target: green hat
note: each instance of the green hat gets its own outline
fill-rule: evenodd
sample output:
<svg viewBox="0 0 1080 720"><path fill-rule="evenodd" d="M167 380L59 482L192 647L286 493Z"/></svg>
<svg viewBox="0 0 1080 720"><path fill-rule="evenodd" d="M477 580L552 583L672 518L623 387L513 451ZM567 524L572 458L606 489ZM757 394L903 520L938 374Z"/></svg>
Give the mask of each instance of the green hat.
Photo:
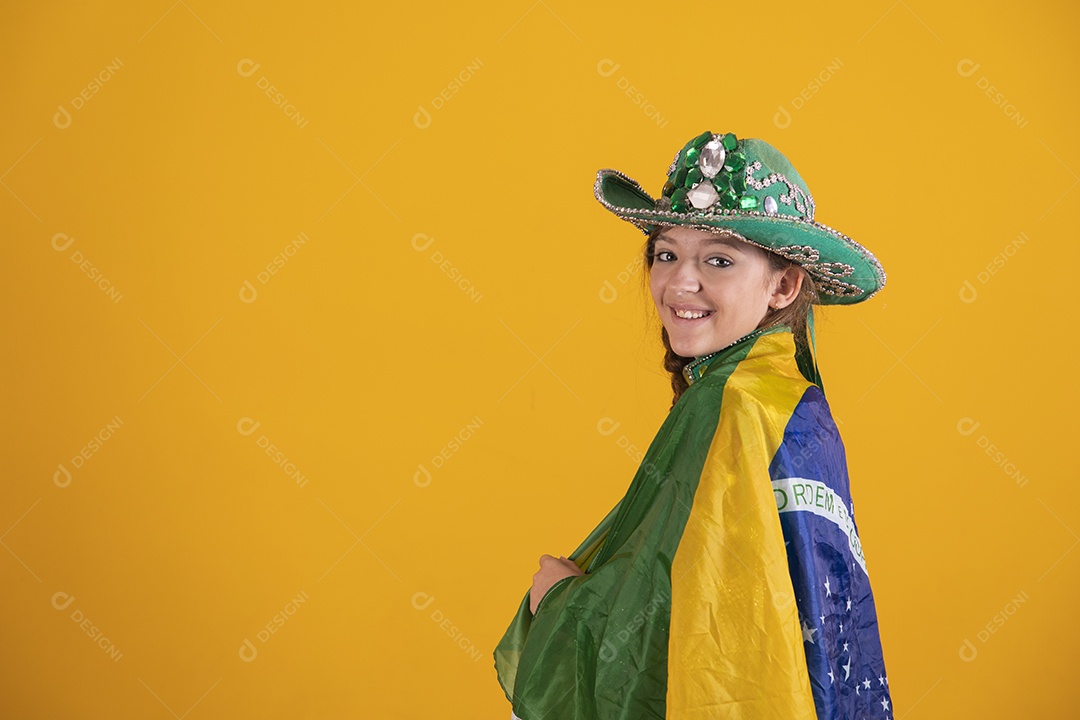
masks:
<svg viewBox="0 0 1080 720"><path fill-rule="evenodd" d="M727 230L738 234L742 239L790 259L805 268L814 281L821 304L854 304L870 298L884 286L886 278L882 265L868 250L838 231L814 220L815 204L806 185L789 161L768 143L755 138L737 139L734 134L705 132L686 143L668 169L668 177L659 199L654 200L638 183L617 170L599 170L593 191L598 201L617 216L634 224L647 235L657 226L688 226L710 231Z"/></svg>

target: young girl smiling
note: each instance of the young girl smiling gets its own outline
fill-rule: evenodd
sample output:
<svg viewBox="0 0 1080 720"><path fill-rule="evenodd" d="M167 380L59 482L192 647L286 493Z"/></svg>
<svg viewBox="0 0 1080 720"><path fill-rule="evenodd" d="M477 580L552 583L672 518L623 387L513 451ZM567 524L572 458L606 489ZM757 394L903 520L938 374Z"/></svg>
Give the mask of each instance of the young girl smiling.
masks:
<svg viewBox="0 0 1080 720"><path fill-rule="evenodd" d="M673 404L624 496L569 557L542 556L531 587L494 653L499 680L519 720L627 718L889 718L893 713L867 566L854 518L843 444L827 403L814 354L813 305L862 303L884 286L885 274L876 258L853 240L814 219L815 204L804 182L785 157L764 141L706 132L688 141L677 153L659 199L654 200L634 181L613 169L599 171L594 193L603 206L647 234L644 257L672 380Z"/></svg>

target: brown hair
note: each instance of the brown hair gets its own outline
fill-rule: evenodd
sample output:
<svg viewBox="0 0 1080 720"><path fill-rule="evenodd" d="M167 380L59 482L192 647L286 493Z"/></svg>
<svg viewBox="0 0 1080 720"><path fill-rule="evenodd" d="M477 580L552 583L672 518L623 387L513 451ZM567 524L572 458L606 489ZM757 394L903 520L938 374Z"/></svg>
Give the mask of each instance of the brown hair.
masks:
<svg viewBox="0 0 1080 720"><path fill-rule="evenodd" d="M782 308L768 311L757 328L769 327L782 324L789 326L796 335L797 339L805 340L807 318L811 305L817 304L819 300L815 285L806 270L794 262L776 253L761 248L767 255L770 267L777 274L794 265L803 276L799 293L793 302ZM677 355L671 348L666 328L661 325L661 338L666 351L663 363L664 367L671 375L671 384L673 392L672 408L689 385L682 373L683 367L695 358ZM644 262L646 270L643 276L647 285L655 254L655 242L666 226L655 226L644 246Z"/></svg>

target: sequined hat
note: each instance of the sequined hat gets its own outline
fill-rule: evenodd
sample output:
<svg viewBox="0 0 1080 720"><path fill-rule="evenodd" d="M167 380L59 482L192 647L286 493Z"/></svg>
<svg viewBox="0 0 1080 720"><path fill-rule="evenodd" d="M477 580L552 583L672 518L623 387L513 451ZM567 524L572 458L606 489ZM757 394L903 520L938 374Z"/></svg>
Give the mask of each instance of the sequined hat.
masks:
<svg viewBox="0 0 1080 720"><path fill-rule="evenodd" d="M740 235L746 241L786 257L804 267L816 284L821 304L854 304L870 298L884 286L886 278L882 265L868 250L847 236L814 219L815 205L807 186L790 162L770 144L755 138L738 139L734 134L706 132L688 141L675 155L659 199L654 200L638 183L617 170L600 169L593 190L598 201L617 216L634 224L647 235L657 226L691 226L706 230L728 229Z"/></svg>

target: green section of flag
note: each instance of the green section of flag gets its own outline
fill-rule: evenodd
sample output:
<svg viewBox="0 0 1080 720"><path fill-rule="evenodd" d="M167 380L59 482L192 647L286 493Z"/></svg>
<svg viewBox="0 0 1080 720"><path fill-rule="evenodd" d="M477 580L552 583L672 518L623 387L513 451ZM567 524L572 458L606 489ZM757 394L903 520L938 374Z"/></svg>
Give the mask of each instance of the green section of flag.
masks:
<svg viewBox="0 0 1080 720"><path fill-rule="evenodd" d="M671 568L718 422L725 383L737 364L745 357L761 334L755 334L710 358L708 371L688 388L669 413L647 451L624 497L569 557L586 568L586 575L561 579L546 593L534 617L530 614L528 591L494 654L499 680L517 716L524 720L598 720L663 717L665 713L669 622L671 607ZM791 331L779 325L762 334Z"/></svg>

